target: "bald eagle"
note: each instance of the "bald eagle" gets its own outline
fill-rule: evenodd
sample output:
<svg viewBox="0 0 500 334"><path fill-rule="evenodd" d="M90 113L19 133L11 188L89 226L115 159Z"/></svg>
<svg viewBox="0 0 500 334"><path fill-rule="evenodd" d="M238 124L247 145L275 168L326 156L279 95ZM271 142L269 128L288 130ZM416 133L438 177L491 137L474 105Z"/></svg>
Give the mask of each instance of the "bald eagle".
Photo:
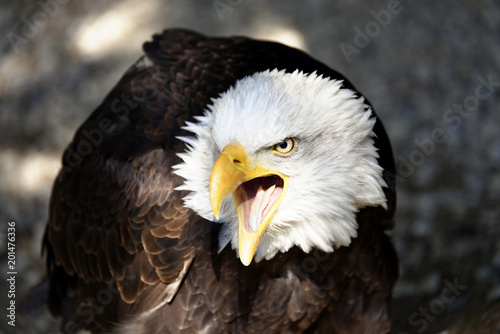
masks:
<svg viewBox="0 0 500 334"><path fill-rule="evenodd" d="M187 30L168 30L144 44L145 55L125 73L121 80L79 129L63 156L63 166L53 186L48 223L43 243L50 286L48 305L52 313L63 317L62 332L76 333L80 330L120 333L382 333L390 331L390 297L398 272L397 258L385 230L392 228L395 207L394 164L390 144L382 124L368 103L343 76L298 50L280 44L241 37L211 38Z"/></svg>

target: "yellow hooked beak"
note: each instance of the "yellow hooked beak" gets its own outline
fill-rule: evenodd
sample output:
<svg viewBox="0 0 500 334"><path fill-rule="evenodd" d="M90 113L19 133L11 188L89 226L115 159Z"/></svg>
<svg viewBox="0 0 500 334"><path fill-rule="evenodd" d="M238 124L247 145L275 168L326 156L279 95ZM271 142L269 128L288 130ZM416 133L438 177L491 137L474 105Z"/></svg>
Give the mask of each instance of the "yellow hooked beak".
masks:
<svg viewBox="0 0 500 334"><path fill-rule="evenodd" d="M287 187L288 177L276 171L263 168L253 162L239 143L234 143L226 146L218 158L211 172L209 190L211 205L216 219L219 219L222 200L232 192L234 203L237 209L239 228L239 254L242 263L247 266L251 263L260 239L276 212L284 197Z"/></svg>

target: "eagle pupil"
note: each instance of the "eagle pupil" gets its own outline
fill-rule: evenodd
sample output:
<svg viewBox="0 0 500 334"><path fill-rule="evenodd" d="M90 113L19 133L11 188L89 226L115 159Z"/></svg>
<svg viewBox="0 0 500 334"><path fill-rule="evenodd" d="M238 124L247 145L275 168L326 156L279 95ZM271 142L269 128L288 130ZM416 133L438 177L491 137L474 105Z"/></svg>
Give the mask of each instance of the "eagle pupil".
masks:
<svg viewBox="0 0 500 334"><path fill-rule="evenodd" d="M274 145L273 150L279 153L283 154L287 154L291 152L293 150L294 146L295 143L293 139L289 138L286 139Z"/></svg>

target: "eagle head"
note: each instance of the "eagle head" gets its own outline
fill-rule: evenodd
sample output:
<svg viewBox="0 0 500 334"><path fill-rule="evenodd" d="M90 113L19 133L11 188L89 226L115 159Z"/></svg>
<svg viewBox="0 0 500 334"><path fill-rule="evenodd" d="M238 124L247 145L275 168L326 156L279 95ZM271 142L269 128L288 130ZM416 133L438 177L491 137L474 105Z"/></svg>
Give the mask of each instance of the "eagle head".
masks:
<svg viewBox="0 0 500 334"><path fill-rule="evenodd" d="M179 138L187 143L186 152L179 154L184 162L174 167L178 175L184 178L184 183L177 189L189 192L184 198L185 205L206 219L223 224L219 238L219 246L221 250L229 243L237 252L243 264L248 265L254 260L270 259L278 252L285 252L296 245L306 253L315 248L325 252L333 252L335 248L348 245L357 235L356 213L364 206L386 206L386 199L382 187L387 186L382 177L383 170L377 162L378 154L375 146L373 128L376 120L369 106L353 91L342 86L342 81L297 71L290 73L273 70L255 73L242 79L212 102L203 116L196 117L196 122L188 122L184 128L195 135Z"/></svg>

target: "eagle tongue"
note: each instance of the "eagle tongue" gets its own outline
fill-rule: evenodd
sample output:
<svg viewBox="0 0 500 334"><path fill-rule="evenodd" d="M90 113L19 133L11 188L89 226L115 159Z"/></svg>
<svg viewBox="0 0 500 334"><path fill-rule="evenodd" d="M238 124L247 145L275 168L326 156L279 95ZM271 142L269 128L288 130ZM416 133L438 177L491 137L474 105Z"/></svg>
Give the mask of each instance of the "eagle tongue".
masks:
<svg viewBox="0 0 500 334"><path fill-rule="evenodd" d="M276 186L274 185L266 190L264 190L261 185L257 190L255 196L252 201L250 198L250 209L248 213L248 220L245 226L248 232L252 233L256 233L262 221L265 216L266 209L270 206L269 204L271 196Z"/></svg>
<svg viewBox="0 0 500 334"><path fill-rule="evenodd" d="M279 197L282 191L282 187L277 186L275 183L269 186L269 178L259 178L244 183L238 187L236 193L239 204L237 204L238 215L243 222L243 226L248 233L253 234L257 232L262 222L268 213L272 205Z"/></svg>

